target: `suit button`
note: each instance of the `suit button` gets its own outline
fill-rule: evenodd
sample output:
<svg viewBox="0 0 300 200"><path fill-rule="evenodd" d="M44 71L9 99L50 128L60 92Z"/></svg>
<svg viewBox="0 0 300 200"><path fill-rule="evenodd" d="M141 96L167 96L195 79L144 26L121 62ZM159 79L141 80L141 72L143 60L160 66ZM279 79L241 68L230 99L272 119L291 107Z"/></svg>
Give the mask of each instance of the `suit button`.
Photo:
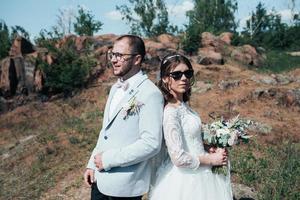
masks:
<svg viewBox="0 0 300 200"><path fill-rule="evenodd" d="M104 139L107 140L109 138L106 136L104 136Z"/></svg>

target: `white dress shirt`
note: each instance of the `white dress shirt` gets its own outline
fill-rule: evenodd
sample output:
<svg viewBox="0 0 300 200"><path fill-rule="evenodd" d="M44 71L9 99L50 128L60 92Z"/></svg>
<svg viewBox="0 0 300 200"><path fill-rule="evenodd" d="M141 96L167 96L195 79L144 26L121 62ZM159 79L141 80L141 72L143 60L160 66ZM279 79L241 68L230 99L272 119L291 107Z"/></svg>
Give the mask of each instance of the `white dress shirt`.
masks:
<svg viewBox="0 0 300 200"><path fill-rule="evenodd" d="M127 81L129 85L129 87L125 91L120 87L116 89L116 91L113 96L111 102L109 109L109 119L110 119L114 116L112 116L117 106L128 91L131 86L137 81L139 76L143 74L141 70L140 71L125 81Z"/></svg>

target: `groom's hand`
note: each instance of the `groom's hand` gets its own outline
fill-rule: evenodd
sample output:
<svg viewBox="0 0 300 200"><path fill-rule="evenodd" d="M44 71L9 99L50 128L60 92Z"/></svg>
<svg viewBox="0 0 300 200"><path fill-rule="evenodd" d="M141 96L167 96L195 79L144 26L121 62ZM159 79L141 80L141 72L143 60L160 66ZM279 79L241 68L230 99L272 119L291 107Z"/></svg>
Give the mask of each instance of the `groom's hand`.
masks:
<svg viewBox="0 0 300 200"><path fill-rule="evenodd" d="M94 184L94 170L92 169L86 169L85 173L84 174L84 181L86 184L86 185L90 187L92 184L93 182Z"/></svg>
<svg viewBox="0 0 300 200"><path fill-rule="evenodd" d="M94 161L95 165L98 169L99 171L103 170L102 155L102 153L99 153L94 156Z"/></svg>

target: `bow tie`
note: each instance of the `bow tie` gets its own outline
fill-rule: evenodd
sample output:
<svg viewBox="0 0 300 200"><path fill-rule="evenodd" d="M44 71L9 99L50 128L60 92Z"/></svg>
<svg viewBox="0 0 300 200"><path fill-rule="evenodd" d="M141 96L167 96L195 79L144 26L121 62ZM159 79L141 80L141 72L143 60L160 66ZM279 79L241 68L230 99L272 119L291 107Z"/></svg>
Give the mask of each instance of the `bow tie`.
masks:
<svg viewBox="0 0 300 200"><path fill-rule="evenodd" d="M128 81L121 81L119 78L116 84L116 87L119 88L121 88L125 91L128 89L129 85Z"/></svg>

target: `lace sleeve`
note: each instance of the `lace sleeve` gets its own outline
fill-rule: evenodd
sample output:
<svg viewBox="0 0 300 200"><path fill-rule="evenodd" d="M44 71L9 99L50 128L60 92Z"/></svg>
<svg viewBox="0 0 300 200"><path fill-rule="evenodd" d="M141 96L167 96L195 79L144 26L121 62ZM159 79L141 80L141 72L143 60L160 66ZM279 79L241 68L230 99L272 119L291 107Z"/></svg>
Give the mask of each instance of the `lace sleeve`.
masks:
<svg viewBox="0 0 300 200"><path fill-rule="evenodd" d="M184 150L182 136L182 127L180 121L180 117L178 114L178 110L174 108L166 108L164 114L163 128L164 132L164 136L168 150L169 154L173 164L178 167L196 169L199 167L200 163L197 157L193 156Z"/></svg>

